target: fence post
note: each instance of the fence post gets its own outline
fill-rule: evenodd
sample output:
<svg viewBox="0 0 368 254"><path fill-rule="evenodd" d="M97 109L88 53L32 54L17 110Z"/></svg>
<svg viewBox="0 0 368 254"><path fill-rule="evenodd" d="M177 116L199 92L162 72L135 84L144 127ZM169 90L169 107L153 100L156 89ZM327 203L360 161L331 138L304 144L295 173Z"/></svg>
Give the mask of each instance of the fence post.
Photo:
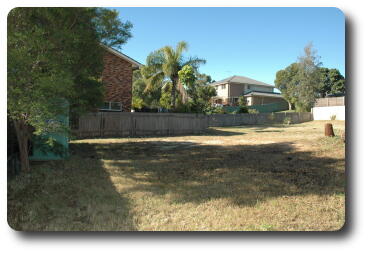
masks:
<svg viewBox="0 0 368 254"><path fill-rule="evenodd" d="M133 115L131 112L129 116L130 125L129 128L130 126L129 131L129 135L132 136L133 136Z"/></svg>
<svg viewBox="0 0 368 254"><path fill-rule="evenodd" d="M132 136L136 136L136 119L135 115L132 115Z"/></svg>
<svg viewBox="0 0 368 254"><path fill-rule="evenodd" d="M103 137L103 112L99 112L100 114L100 122L99 120L100 124L99 126L100 132L100 137Z"/></svg>

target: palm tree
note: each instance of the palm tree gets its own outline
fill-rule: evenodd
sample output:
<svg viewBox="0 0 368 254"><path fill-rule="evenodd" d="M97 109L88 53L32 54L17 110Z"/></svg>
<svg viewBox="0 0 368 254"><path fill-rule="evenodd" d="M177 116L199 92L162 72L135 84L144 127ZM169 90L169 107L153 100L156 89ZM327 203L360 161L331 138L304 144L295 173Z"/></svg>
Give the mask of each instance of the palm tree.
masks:
<svg viewBox="0 0 368 254"><path fill-rule="evenodd" d="M206 63L205 59L200 59L196 57L191 57L187 59L184 59L183 52L188 50L188 45L185 41L181 41L177 44L176 49L170 46L166 46L162 48L151 53L147 58L146 62L147 62L146 66L142 67L141 72L146 84L146 90L152 89L158 86L162 87L168 84L172 84L171 95L171 108L175 110L176 96L176 91L178 87L179 83L179 79L178 72L186 65L191 65L196 71L200 64Z"/></svg>

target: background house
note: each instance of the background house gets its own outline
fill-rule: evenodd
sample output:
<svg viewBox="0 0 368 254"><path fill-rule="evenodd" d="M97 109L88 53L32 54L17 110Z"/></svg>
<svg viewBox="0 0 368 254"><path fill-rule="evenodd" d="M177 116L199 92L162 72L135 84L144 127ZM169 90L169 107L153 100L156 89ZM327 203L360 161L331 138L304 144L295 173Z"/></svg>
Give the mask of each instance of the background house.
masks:
<svg viewBox="0 0 368 254"><path fill-rule="evenodd" d="M274 92L274 86L255 80L242 76L232 76L225 79L210 84L215 87L217 92L217 96L213 98L212 103L217 104L228 105L233 106L237 105L237 103L240 97L245 96L248 106L256 105L260 105L274 103L287 103L282 97L280 93Z"/></svg>
<svg viewBox="0 0 368 254"><path fill-rule="evenodd" d="M103 106L100 110L105 111L121 111L130 112L132 103L132 87L133 71L139 68L141 64L133 59L122 53L112 48L103 45L106 51L103 57L104 65L102 76L102 81L105 86L105 102Z"/></svg>

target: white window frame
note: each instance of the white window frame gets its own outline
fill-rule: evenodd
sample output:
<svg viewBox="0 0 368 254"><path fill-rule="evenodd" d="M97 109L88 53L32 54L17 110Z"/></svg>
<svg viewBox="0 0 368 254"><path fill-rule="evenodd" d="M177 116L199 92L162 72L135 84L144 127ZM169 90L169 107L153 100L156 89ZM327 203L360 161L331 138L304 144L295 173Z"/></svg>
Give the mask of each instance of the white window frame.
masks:
<svg viewBox="0 0 368 254"><path fill-rule="evenodd" d="M107 103L109 104L108 108L100 108L100 110L109 111L122 111L122 102L113 102L109 101L111 102L105 102L103 103ZM119 103L120 105L120 109L112 109L111 105L113 104L111 103Z"/></svg>

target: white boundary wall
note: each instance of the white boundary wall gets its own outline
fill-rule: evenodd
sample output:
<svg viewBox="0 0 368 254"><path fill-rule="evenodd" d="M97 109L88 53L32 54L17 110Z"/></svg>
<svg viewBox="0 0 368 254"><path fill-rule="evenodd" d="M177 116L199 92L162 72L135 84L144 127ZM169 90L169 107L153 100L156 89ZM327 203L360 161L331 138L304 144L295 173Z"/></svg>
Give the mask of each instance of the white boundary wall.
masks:
<svg viewBox="0 0 368 254"><path fill-rule="evenodd" d="M345 120L345 106L330 106L326 107L314 107L312 108L313 120L331 120L331 116L336 115L336 120Z"/></svg>

